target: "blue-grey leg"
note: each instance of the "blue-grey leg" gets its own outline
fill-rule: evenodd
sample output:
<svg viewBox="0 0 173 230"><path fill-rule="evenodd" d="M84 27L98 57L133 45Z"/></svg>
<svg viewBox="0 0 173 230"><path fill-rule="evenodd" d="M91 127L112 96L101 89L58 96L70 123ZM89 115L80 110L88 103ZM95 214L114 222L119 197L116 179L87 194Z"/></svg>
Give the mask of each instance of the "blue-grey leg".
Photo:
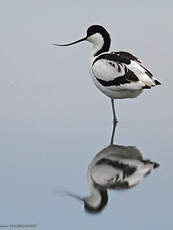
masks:
<svg viewBox="0 0 173 230"><path fill-rule="evenodd" d="M118 122L117 122L113 124L112 134L111 139L111 146L113 144L114 140L115 130Z"/></svg>
<svg viewBox="0 0 173 230"><path fill-rule="evenodd" d="M115 112L114 99L111 99L112 108L113 112L113 124L116 124L118 122Z"/></svg>

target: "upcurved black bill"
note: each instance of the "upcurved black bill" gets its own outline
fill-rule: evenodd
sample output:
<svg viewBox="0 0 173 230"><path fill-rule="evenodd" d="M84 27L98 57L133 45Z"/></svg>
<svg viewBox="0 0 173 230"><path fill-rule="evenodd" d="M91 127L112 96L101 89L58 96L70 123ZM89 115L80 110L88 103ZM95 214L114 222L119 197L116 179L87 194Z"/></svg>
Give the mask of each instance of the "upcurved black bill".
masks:
<svg viewBox="0 0 173 230"><path fill-rule="evenodd" d="M64 194L71 197L75 198L75 199L80 201L84 201L84 198L81 197L73 193L67 191L63 191L63 195Z"/></svg>
<svg viewBox="0 0 173 230"><path fill-rule="evenodd" d="M86 37L84 38L83 38L79 40L75 41L71 43L65 44L53 44L51 45L60 46L68 46L81 42L86 40L88 38Z"/></svg>

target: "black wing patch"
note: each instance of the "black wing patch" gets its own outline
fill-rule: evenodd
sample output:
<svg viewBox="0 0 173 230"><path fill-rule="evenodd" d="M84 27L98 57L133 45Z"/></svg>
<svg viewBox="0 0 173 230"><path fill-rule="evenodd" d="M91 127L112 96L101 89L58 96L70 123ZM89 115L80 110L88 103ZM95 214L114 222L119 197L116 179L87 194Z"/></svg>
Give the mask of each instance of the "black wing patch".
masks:
<svg viewBox="0 0 173 230"><path fill-rule="evenodd" d="M131 53L123 51L116 52L117 56L118 55L123 59L137 61L135 62L141 63L138 58L131 54Z"/></svg>
<svg viewBox="0 0 173 230"><path fill-rule="evenodd" d="M93 65L99 60L104 59L110 61L114 61L118 63L122 63L127 64L127 65L131 63L131 60L136 61L139 63L141 63L138 58L129 53L130 52L118 51L120 52L115 52L105 53L100 55L94 60Z"/></svg>
<svg viewBox="0 0 173 230"><path fill-rule="evenodd" d="M161 85L161 83L157 80L155 80L155 84L157 85Z"/></svg>
<svg viewBox="0 0 173 230"><path fill-rule="evenodd" d="M136 167L132 166L130 166L127 164L120 163L120 162L115 160L113 161L109 159L106 158L102 158L102 159L98 161L96 165L106 164L112 166L113 168L120 169L123 171L123 176L124 178L122 179L125 179L126 176L130 176L131 175L136 171Z"/></svg>
<svg viewBox="0 0 173 230"><path fill-rule="evenodd" d="M112 53L107 53L99 55L95 60L94 59L93 65L99 60L104 59L110 61L114 61L120 63L130 64L130 59L124 58L124 57L120 55L115 52L110 52Z"/></svg>
<svg viewBox="0 0 173 230"><path fill-rule="evenodd" d="M128 70L127 73L126 73L122 76L118 77L113 80L109 81L101 80L103 79L96 78L99 82L101 84L104 86L120 86L120 85L132 82L136 82L139 81L139 80L135 74L130 70Z"/></svg>

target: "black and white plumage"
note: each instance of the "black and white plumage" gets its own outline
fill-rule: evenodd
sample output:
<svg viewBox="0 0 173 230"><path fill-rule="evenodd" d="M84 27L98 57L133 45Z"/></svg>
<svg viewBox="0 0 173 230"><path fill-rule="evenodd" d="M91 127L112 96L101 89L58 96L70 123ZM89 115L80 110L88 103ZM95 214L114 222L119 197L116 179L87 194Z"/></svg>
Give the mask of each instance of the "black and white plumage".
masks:
<svg viewBox="0 0 173 230"><path fill-rule="evenodd" d="M87 175L88 179L88 183L90 187L91 194L92 195L85 199L85 206L91 211L100 211L107 204L106 199L108 202L108 197L106 198L107 189L128 189L139 184L141 180L143 180L146 175L150 174L153 170L159 166L159 164L148 160L143 160L142 156L140 152L136 147L132 146L111 145L99 152L92 161L88 169L88 173Z"/></svg>
<svg viewBox="0 0 173 230"><path fill-rule="evenodd" d="M155 79L151 72L146 69L143 65L141 61L133 55L127 52L122 51L118 52L109 52L111 41L110 35L105 28L99 25L93 25L88 28L87 32L87 36L77 41L65 45L53 44L59 46L67 46L75 44L82 41L88 41L93 44L93 48L92 53L89 59L89 66L91 75L94 82L98 89L102 91L106 95L111 98L114 118L114 122L117 122L114 105L114 99L134 98L142 93L143 89L151 89L149 88L162 84L157 80Z"/></svg>
<svg viewBox="0 0 173 230"><path fill-rule="evenodd" d="M63 193L83 202L86 211L92 214L99 213L104 209L107 204L108 200L108 189L118 190L123 189L128 189L133 187L137 185L143 180L145 176L150 174L155 168L159 167L159 164L148 159L144 160L142 155L140 151L134 146L129 146L117 145L113 144L113 141L117 124L115 123L113 127L111 138L111 144L109 145L98 153L95 156L88 167L87 174L87 180L90 191L90 196L85 197L81 197L73 193L67 191L63 191Z"/></svg>
<svg viewBox="0 0 173 230"><path fill-rule="evenodd" d="M66 194L84 202L85 211L93 214L98 213L104 209L107 204L108 200L108 194L107 190L110 189L116 190L123 189L128 189L137 185L143 180L146 175L150 174L153 170L159 166L159 164L148 160L144 160L140 151L136 147L132 146L128 146L116 145L112 144L100 151L93 159L88 168L87 175L87 179L90 190L90 196L83 198L75 194L68 192Z"/></svg>

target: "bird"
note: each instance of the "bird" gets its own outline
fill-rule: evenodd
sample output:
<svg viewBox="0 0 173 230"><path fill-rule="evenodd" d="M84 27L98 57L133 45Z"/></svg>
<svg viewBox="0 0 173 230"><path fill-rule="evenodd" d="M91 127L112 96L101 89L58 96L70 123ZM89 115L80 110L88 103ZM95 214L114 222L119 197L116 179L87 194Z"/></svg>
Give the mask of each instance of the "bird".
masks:
<svg viewBox="0 0 173 230"><path fill-rule="evenodd" d="M143 91L143 89L150 89L156 85L160 85L161 84L153 75L143 64L137 57L130 53L125 51L117 51L119 52L110 51L111 39L110 35L104 27L100 25L91 25L87 30L87 35L79 40L66 44L58 44L54 43L51 45L60 46L68 46L73 45L80 42L87 41L93 44L92 52L89 58L89 68L91 76L96 86L102 93L111 98L111 102L113 114L113 122L116 123L118 122L117 117L115 111L115 107L114 100L119 99L135 98L140 95Z"/></svg>
<svg viewBox="0 0 173 230"><path fill-rule="evenodd" d="M91 214L97 214L101 212L106 206L108 202L108 189L117 190L122 190L129 189L139 184L143 180L145 176L150 174L153 170L160 166L159 164L148 159L144 160L140 151L134 146L128 146L112 144L105 148L100 151L93 159L88 167L87 176L88 185L90 189L90 196L82 197L73 193L66 191L64 191L65 194L83 202L85 211Z"/></svg>
<svg viewBox="0 0 173 230"><path fill-rule="evenodd" d="M97 214L101 212L106 206L108 202L108 189L117 190L122 190L129 189L139 184L143 180L145 176L149 175L152 171L160 166L159 163L151 161L150 159L144 159L139 149L135 146L130 146L114 144L113 141L117 124L113 124L111 139L111 143L106 147L97 153L92 160L88 167L87 174L87 180L90 191L90 196L82 197L74 193L67 191L61 191L61 193L72 197L84 203L84 207L85 211L91 214Z"/></svg>

